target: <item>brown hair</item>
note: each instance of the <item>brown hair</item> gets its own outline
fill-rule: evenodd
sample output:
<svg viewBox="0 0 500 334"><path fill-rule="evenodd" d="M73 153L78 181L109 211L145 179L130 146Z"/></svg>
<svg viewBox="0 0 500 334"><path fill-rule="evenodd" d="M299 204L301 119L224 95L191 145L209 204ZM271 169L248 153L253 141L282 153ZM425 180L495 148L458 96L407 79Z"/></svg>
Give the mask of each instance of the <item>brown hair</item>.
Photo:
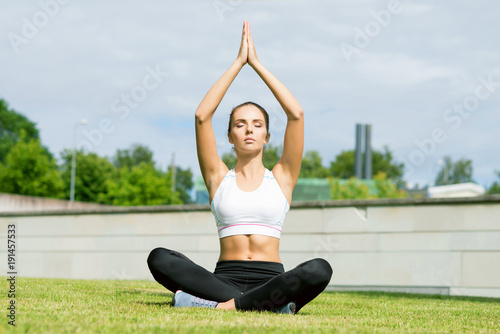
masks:
<svg viewBox="0 0 500 334"><path fill-rule="evenodd" d="M239 108L248 105L252 105L256 107L263 113L265 120L266 127L267 133L270 133L269 124L269 116L267 112L263 107L256 103L249 101L247 101L233 108L230 114L228 129L229 133L231 129L231 123L233 116L234 112Z"/></svg>

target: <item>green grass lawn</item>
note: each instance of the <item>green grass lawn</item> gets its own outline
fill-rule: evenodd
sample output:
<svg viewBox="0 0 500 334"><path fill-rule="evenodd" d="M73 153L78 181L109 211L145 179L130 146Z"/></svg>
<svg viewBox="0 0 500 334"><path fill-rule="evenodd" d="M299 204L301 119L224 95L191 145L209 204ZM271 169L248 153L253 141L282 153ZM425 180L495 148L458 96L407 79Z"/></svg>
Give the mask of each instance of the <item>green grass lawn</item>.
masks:
<svg viewBox="0 0 500 334"><path fill-rule="evenodd" d="M173 295L156 282L142 281L101 281L18 278L16 285L16 327L8 326L7 309L10 299L5 292L1 295L3 313L0 332L45 333L163 333L167 332L190 333L224 332L229 333L338 333L409 332L413 333L446 332L466 332L485 333L500 332L500 299L454 297L384 293L323 293L294 316L262 312L219 311L212 309L171 308L170 302Z"/></svg>

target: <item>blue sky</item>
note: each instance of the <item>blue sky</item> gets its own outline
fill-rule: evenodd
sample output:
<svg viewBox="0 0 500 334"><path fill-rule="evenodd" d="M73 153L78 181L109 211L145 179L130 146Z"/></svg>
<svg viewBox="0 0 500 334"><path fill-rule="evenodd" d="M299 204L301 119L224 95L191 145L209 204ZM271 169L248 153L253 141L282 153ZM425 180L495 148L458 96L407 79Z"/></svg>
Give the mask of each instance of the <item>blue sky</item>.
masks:
<svg viewBox="0 0 500 334"><path fill-rule="evenodd" d="M76 128L77 144L106 157L135 143L144 144L153 150L155 160L165 169L174 155L177 164L199 176L194 137L194 111L205 94L237 57L243 20L249 21L260 61L289 88L304 108L306 120L305 149L320 151L325 167L343 150L353 149L355 123L372 124L374 150L381 150L386 144L398 159L407 165L405 179L411 183L432 184L439 169L439 160L448 154L455 160L465 158L473 160L474 178L480 185L488 186L497 179L493 170L500 170L499 140L500 71L498 33L500 29L500 7L496 1L161 1L80 2L65 0L44 0L31 2L3 2L0 14L0 94L12 107L37 123L43 143L58 157L61 150L72 146ZM282 144L285 121L284 113L268 89L249 66L245 66L228 91L214 118L214 126L220 154L231 150L225 134L230 108L244 101L253 100L264 106L271 114L271 144ZM88 120L86 127L74 127L82 118Z"/></svg>

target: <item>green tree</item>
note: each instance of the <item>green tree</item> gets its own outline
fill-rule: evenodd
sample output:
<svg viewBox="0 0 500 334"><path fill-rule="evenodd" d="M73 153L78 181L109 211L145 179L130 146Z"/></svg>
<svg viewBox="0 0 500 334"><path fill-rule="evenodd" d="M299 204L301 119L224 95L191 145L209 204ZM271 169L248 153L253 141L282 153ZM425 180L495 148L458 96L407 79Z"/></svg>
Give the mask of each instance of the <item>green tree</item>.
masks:
<svg viewBox="0 0 500 334"><path fill-rule="evenodd" d="M355 164L355 154L352 150L350 151L343 151L338 155L336 157L335 161L330 163L330 173L333 177L343 179L348 179L355 176L355 170L354 172Z"/></svg>
<svg viewBox="0 0 500 334"><path fill-rule="evenodd" d="M101 157L94 153L85 153L80 150L76 152L75 187L75 200L86 202L99 203L99 196L107 192L107 189L105 184L107 180L119 177L119 171L108 159ZM61 152L61 156L63 163L60 167L65 186L65 198L69 199L70 193L71 174L72 150L65 149Z"/></svg>
<svg viewBox="0 0 500 334"><path fill-rule="evenodd" d="M370 198L370 192L369 188L365 183L361 182L355 177L352 177L345 181L335 178L331 179L331 199L337 200L350 199L366 199Z"/></svg>
<svg viewBox="0 0 500 334"><path fill-rule="evenodd" d="M5 162L6 157L10 150L19 140L21 136L21 130L24 130L26 140L34 139L35 140L39 139L39 133L35 124L29 120L23 115L12 109L9 109L8 103L4 100L0 98L0 162ZM50 158L53 158L49 151L44 147L42 146L42 152Z"/></svg>
<svg viewBox="0 0 500 334"><path fill-rule="evenodd" d="M376 191L376 198L404 198L408 196L407 192L401 189L398 189L397 185L390 179L387 178L387 173L380 171L372 178L374 183Z"/></svg>
<svg viewBox="0 0 500 334"><path fill-rule="evenodd" d="M221 159L226 165L228 169L232 169L236 166L237 162L237 158L235 153L232 150L231 152L227 152L222 155Z"/></svg>
<svg viewBox="0 0 500 334"><path fill-rule="evenodd" d="M153 159L153 152L146 146L139 144L133 144L129 149L121 150L117 150L117 152L113 158L113 165L120 169L124 167L130 170L134 167L140 166L142 164L147 164L155 167L155 163ZM191 203L192 201L189 193L194 185L192 179L192 173L190 169L183 170L182 168L176 166L175 175L175 189L182 203ZM172 176L171 166L168 167L168 175ZM160 175L166 174L157 169L156 172Z"/></svg>
<svg viewBox="0 0 500 334"><path fill-rule="evenodd" d="M175 191L179 193L179 197L183 204L188 204L193 202L191 198L190 193L194 185L193 180L193 175L190 168L184 170L176 165L175 182ZM170 166L168 174L171 175L171 168Z"/></svg>
<svg viewBox="0 0 500 334"><path fill-rule="evenodd" d="M155 169L153 165L144 162L137 166L134 166L130 169L126 167L120 169L118 178L110 179L106 180L105 184L107 191L99 195L99 202L104 203L123 206L148 205L182 204L181 200L178 192L172 192L171 173L163 173Z"/></svg>
<svg viewBox="0 0 500 334"><path fill-rule="evenodd" d="M262 160L265 167L270 170L274 167L281 157L282 151L282 146L274 146L270 144L267 144L264 149L263 154ZM237 163L237 158L235 153L232 151L222 155L221 159L226 165L229 169L233 169Z"/></svg>
<svg viewBox="0 0 500 334"><path fill-rule="evenodd" d="M120 169L123 167L131 168L139 165L143 162L153 164L153 152L147 147L143 145L137 144L133 144L129 149L121 150L117 150L117 152L113 158L113 162L114 166Z"/></svg>
<svg viewBox="0 0 500 334"><path fill-rule="evenodd" d="M390 178L399 188L403 187L405 183L403 179L404 169L404 164L394 161L392 153L386 145L382 151L372 150L372 171L373 175L377 175L380 172L384 172L389 180ZM348 151L342 151L330 165L330 173L333 177L337 177L343 179L347 179L355 176L355 152L353 149Z"/></svg>
<svg viewBox="0 0 500 334"><path fill-rule="evenodd" d="M325 178L329 176L329 170L322 165L322 159L318 151L307 151L302 159L301 168L300 172L299 177L304 178Z"/></svg>
<svg viewBox="0 0 500 334"><path fill-rule="evenodd" d="M488 192L488 194L500 194L500 181L495 181L489 189ZM496 172L498 178L500 179L500 171L495 171L495 174Z"/></svg>
<svg viewBox="0 0 500 334"><path fill-rule="evenodd" d="M282 146L274 146L268 143L265 147L263 154L263 163L266 168L270 170L277 164L281 157L282 153Z"/></svg>
<svg viewBox="0 0 500 334"><path fill-rule="evenodd" d="M463 158L455 162L453 162L450 156L445 156L443 160L443 165L436 178L435 183L436 186L443 185L460 184L458 183L474 182L472 179L473 170L472 161Z"/></svg>
<svg viewBox="0 0 500 334"><path fill-rule="evenodd" d="M334 178L330 180L331 188L331 199L341 200L342 199L366 199L389 198L402 198L407 197L407 193L403 190L397 188L396 184L392 180L387 178L387 175L383 172L378 172L373 178L372 180L359 180L353 176L347 180L341 180L338 178ZM370 191L370 184L372 187L373 191Z"/></svg>
<svg viewBox="0 0 500 334"><path fill-rule="evenodd" d="M20 133L20 137L16 144L11 148L5 159L4 163L0 163L0 192L12 193L26 195L49 197L58 198L62 198L64 184L54 159L47 155L46 151L41 145L39 139L28 139L25 131L21 128Z"/></svg>

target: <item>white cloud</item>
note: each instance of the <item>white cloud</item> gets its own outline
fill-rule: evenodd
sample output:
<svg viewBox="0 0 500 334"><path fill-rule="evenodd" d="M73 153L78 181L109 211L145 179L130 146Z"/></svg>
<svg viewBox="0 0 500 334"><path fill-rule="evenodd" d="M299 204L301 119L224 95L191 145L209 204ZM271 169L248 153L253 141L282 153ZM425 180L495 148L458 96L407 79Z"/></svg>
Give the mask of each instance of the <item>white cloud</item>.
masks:
<svg viewBox="0 0 500 334"><path fill-rule="evenodd" d="M359 74L360 78L367 81L376 82L389 88L394 87L406 86L420 84L430 80L451 78L460 74L461 70L450 67L445 64L439 65L432 65L422 59L415 58L408 55L395 53L371 53L367 51L362 59L353 64L355 71Z"/></svg>

